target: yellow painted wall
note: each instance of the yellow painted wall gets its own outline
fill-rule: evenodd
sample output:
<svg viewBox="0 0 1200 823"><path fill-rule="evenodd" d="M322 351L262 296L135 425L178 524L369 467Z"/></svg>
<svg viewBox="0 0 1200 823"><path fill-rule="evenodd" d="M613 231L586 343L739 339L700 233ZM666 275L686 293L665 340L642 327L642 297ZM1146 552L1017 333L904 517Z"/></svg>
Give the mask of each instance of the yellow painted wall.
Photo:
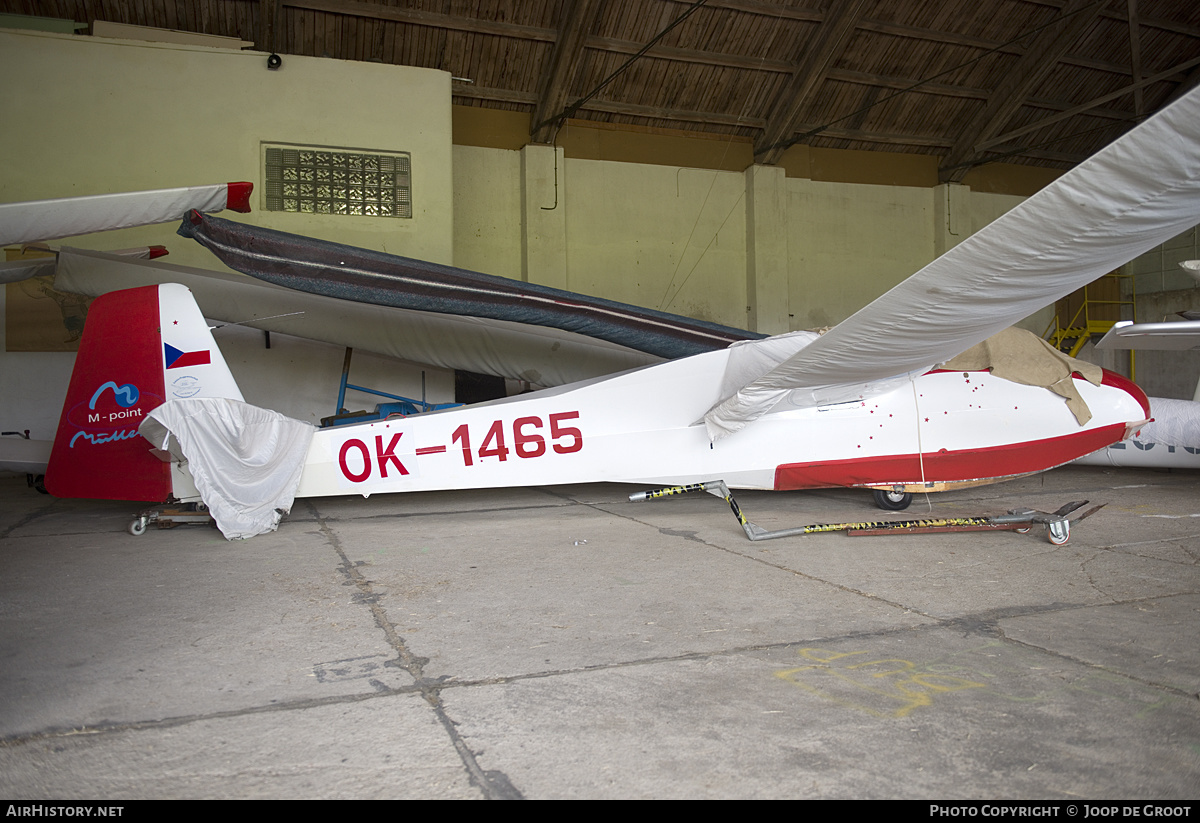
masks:
<svg viewBox="0 0 1200 823"><path fill-rule="evenodd" d="M280 70L268 71L263 53L0 30L0 107L6 122L0 133L0 202L249 180L256 184L253 214L233 218L258 225L444 262L451 261L453 232L450 79L445 72L368 63L287 56ZM412 153L414 217L410 220L324 215L271 214L261 210L262 178L259 147L263 141ZM172 263L217 268L215 260L197 244L174 235L174 224L74 240L66 243L101 249L159 243L170 246Z"/></svg>
<svg viewBox="0 0 1200 823"><path fill-rule="evenodd" d="M565 213L567 289L745 328L747 264L746 177L743 173L637 163L564 158L559 173L559 208ZM786 278L791 329L819 327L839 322L935 258L939 233L949 232L934 199L944 195L942 188L786 179L787 271L761 275ZM466 268L514 278L521 278L522 216L520 151L456 145L455 150L455 263ZM952 246L1022 201L1021 196L974 192L960 185L954 196L956 236L943 237L947 246ZM554 206L552 197L532 207Z"/></svg>
<svg viewBox="0 0 1200 823"><path fill-rule="evenodd" d="M733 326L745 327L745 223L744 176L740 173L663 166L583 160L567 160L567 195L559 201L567 210L568 289Z"/></svg>
<svg viewBox="0 0 1200 823"><path fill-rule="evenodd" d="M813 328L836 324L935 258L932 210L934 189L820 182L789 179L789 295L793 329Z"/></svg>
<svg viewBox="0 0 1200 823"><path fill-rule="evenodd" d="M521 159L519 151L455 145L453 149L454 186L454 265L475 271L521 280Z"/></svg>

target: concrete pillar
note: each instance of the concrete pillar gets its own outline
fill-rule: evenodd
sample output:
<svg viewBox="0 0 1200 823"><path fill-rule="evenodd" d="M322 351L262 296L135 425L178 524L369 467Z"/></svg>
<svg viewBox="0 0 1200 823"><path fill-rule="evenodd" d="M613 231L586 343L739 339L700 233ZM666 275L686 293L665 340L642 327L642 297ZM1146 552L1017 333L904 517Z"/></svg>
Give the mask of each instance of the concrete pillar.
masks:
<svg viewBox="0 0 1200 823"><path fill-rule="evenodd" d="M565 162L561 148L540 144L528 144L521 151L521 201L522 205L521 246L522 279L529 282L567 290L567 271Z"/></svg>
<svg viewBox="0 0 1200 823"><path fill-rule="evenodd" d="M787 212L786 170L781 166L752 165L745 170L747 283L748 330L775 335L789 330Z"/></svg>

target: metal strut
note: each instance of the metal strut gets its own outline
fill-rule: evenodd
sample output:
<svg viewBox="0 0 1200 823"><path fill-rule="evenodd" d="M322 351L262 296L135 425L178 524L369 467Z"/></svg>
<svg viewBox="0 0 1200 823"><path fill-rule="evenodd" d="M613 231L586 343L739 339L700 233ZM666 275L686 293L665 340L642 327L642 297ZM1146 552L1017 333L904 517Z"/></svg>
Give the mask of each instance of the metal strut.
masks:
<svg viewBox="0 0 1200 823"><path fill-rule="evenodd" d="M1104 504L1092 508L1075 517L1069 516L1086 505L1089 501L1075 501L1068 503L1051 513L1027 509L1010 510L1006 515L821 524L771 531L763 529L746 518L724 481L718 480L663 488L635 493L628 496L631 503L702 491L723 498L728 504L749 539L755 541L827 532L844 531L851 536L869 536L895 532L912 534L924 533L1009 530L1027 533L1034 524L1046 525L1048 541L1055 545L1061 545L1069 541L1070 525L1086 518L1098 511Z"/></svg>

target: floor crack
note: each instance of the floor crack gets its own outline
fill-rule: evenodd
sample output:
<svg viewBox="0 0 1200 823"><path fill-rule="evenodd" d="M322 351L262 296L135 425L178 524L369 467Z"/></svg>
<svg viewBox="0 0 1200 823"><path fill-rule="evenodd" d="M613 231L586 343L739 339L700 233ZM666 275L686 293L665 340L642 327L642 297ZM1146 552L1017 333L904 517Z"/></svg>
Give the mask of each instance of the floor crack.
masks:
<svg viewBox="0 0 1200 823"><path fill-rule="evenodd" d="M337 535L311 501L305 499L304 504L310 510L322 534L340 559L339 571L357 590L356 602L367 607L371 613L375 623L397 655L396 665L409 673L415 682L420 694L431 707L462 761L471 784L479 788L487 799L523 799L523 795L517 790L503 773L496 770L484 770L479 764L475 754L462 738L453 720L448 716L441 698L440 682L425 677L424 666L429 659L414 655L389 619L372 584L346 554Z"/></svg>

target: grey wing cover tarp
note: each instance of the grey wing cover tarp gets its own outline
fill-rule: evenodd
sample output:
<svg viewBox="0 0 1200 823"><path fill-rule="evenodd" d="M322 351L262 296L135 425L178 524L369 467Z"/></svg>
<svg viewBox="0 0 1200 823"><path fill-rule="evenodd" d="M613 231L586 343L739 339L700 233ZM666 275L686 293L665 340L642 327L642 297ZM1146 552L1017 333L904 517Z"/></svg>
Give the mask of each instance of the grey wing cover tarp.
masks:
<svg viewBox="0 0 1200 823"><path fill-rule="evenodd" d="M135 260L87 250L64 249L59 252L55 287L61 291L96 296L115 290L171 282L189 287L205 318L333 344L440 368L468 370L551 387L661 362L661 358L604 341L556 329L493 320L432 313L334 299L292 290L234 273L209 271L153 261Z"/></svg>
<svg viewBox="0 0 1200 823"><path fill-rule="evenodd" d="M168 401L148 414L138 432L156 447L169 452L169 437L174 436L198 491L226 539L246 538L276 530L282 515L290 511L315 428L309 424L238 401L221 398L194 398Z"/></svg>
<svg viewBox="0 0 1200 823"><path fill-rule="evenodd" d="M782 402L800 406L857 398L865 385L900 375L919 373L941 363L1200 222L1200 91L1198 87L966 240L779 365L729 395L706 414L705 422L712 439L730 435Z"/></svg>
<svg viewBox="0 0 1200 823"><path fill-rule="evenodd" d="M360 303L499 320L560 329L604 340L665 358L676 358L723 348L736 340L759 339L765 335L535 284L247 225L193 212L183 222L178 233L196 240L231 268L261 280L294 289Z"/></svg>

